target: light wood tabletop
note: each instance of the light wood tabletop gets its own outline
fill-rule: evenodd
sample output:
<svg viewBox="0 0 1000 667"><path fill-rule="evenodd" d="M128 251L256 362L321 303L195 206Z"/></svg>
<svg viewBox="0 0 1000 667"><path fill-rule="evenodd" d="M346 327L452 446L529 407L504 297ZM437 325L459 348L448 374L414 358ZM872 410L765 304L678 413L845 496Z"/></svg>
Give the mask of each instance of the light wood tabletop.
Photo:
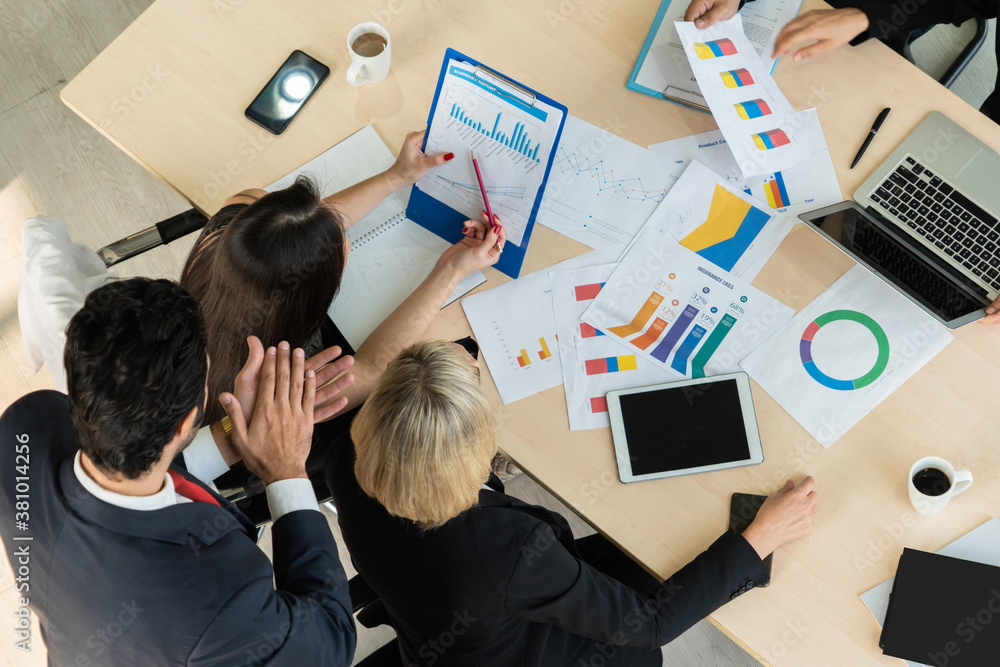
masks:
<svg viewBox="0 0 1000 667"><path fill-rule="evenodd" d="M570 113L642 146L716 128L711 116L630 91L624 87L659 3L570 0L459 3L440 0L276 3L263 0L159 0L62 90L65 103L196 207L211 214L235 191L269 184L370 122L394 151L407 132L424 127L445 47L454 47L569 106ZM1000 512L1000 328L971 324L957 331L955 341L832 446L825 450L756 384L754 398L766 459L762 465L624 486L618 479L609 429L569 432L561 386L504 407L485 368L483 381L501 427L501 447L531 475L649 569L665 577L693 558L726 528L731 492L770 493L788 479L814 475L821 498L813 534L776 552L772 586L743 596L714 613L714 622L763 661L774 665L896 665L878 649L879 628L857 596L893 574L903 546L935 551ZM797 62L784 58L774 76L794 108L817 108L845 199L931 109L941 110L996 149L1000 149L1000 128L878 42L871 42ZM797 310L806 306L854 264L811 231L799 225L753 284ZM244 108L293 49L301 49L332 67L331 75L282 136L275 137L244 118ZM907 499L906 474L914 460L929 455L941 456L976 475L974 485L934 518L916 516ZM366 19L379 21L391 31L393 67L386 81L357 88L346 83L348 30ZM586 251L587 247L537 225L525 260L525 274ZM443 310L429 336L456 338L471 332L458 304ZM857 169L847 167L880 108L894 109ZM508 279L490 269L486 289ZM802 11L826 6L816 0L806 0Z"/></svg>

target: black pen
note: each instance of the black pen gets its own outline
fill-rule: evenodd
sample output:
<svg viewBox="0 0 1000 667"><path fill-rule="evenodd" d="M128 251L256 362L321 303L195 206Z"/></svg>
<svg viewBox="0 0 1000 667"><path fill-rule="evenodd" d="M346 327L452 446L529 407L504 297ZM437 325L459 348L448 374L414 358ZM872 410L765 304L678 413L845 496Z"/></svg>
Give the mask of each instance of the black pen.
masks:
<svg viewBox="0 0 1000 667"><path fill-rule="evenodd" d="M871 129L853 160L850 168L853 169L860 160L882 124L890 112L890 108L887 107L882 110L877 117Z"/></svg>

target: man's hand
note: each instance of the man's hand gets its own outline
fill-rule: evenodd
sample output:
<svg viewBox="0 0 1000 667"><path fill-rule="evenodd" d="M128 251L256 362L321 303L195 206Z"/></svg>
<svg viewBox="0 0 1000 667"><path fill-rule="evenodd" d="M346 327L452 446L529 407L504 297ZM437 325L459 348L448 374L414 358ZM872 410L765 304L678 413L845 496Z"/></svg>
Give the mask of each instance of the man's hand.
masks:
<svg viewBox="0 0 1000 667"><path fill-rule="evenodd" d="M832 10L814 10L800 16L788 23L781 31L776 39L773 56L775 58L782 56L803 43L815 40L815 44L798 50L792 58L796 62L808 57L825 52L846 44L869 28L868 16L861 10L856 8L844 8Z"/></svg>
<svg viewBox="0 0 1000 667"><path fill-rule="evenodd" d="M739 0L692 0L684 15L684 21L693 21L698 29L704 29L720 21L728 20L737 14L740 6Z"/></svg>
<svg viewBox="0 0 1000 667"><path fill-rule="evenodd" d="M305 464L311 445L316 387L316 372L305 370L304 352L298 348L291 354L287 343L283 342L277 348L269 348L264 356L252 419L248 425L239 402L233 394L223 393L220 399L232 423L232 443L242 456L249 470L259 476L265 485L285 479L307 478Z"/></svg>
<svg viewBox="0 0 1000 667"><path fill-rule="evenodd" d="M814 479L810 475L796 488L792 480L787 480L783 488L769 496L760 509L751 525L743 532L743 536L755 550L762 560L782 545L809 534L812 530L817 498Z"/></svg>
<svg viewBox="0 0 1000 667"><path fill-rule="evenodd" d="M408 133L405 138L398 157L396 161L389 170L397 179L400 187L412 185L421 179L431 168L445 163L454 157L454 153L446 153L434 155L426 155L421 148L426 130L425 131Z"/></svg>
<svg viewBox="0 0 1000 667"><path fill-rule="evenodd" d="M986 308L987 316L979 320L980 323L989 324L996 324L1000 323L1000 295L991 305Z"/></svg>
<svg viewBox="0 0 1000 667"><path fill-rule="evenodd" d="M353 356L340 356L342 351L338 345L323 350L305 361L305 372L312 371L316 374L317 391L314 424L330 419L347 406L347 397L332 400L354 381L353 374L344 372L354 364ZM261 371L264 361L265 353L261 341L255 336L249 336L247 340L249 350L247 360L235 379L233 393L239 403L246 421L252 421Z"/></svg>

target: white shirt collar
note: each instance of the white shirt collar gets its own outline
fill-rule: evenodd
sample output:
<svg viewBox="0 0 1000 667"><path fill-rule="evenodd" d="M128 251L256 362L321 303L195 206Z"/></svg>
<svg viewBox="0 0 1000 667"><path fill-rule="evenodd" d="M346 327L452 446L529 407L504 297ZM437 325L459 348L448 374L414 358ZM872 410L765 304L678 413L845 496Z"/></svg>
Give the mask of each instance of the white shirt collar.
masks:
<svg viewBox="0 0 1000 667"><path fill-rule="evenodd" d="M143 511L149 511L161 509L175 505L180 500L175 492L174 486L170 476L166 474L164 487L156 493L150 496L129 496L113 492L103 488L85 472L81 464L82 451L77 451L74 460L74 472L77 478L87 491L102 501L115 506L127 509Z"/></svg>

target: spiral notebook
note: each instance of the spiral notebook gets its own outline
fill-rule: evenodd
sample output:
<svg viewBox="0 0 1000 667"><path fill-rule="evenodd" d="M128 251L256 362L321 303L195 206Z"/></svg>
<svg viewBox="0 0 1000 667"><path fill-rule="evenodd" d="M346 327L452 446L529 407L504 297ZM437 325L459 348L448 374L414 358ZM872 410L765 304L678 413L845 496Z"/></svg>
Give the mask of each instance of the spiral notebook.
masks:
<svg viewBox="0 0 1000 667"><path fill-rule="evenodd" d="M348 230L350 253L339 292L327 313L356 350L378 325L424 280L439 257L451 244L405 217L409 191L407 187L391 195ZM371 126L367 126L266 188L272 190L288 187L300 173L312 176L323 196L327 196L383 171L393 164L395 158ZM486 281L482 272L476 272L463 279L449 297L445 306Z"/></svg>

